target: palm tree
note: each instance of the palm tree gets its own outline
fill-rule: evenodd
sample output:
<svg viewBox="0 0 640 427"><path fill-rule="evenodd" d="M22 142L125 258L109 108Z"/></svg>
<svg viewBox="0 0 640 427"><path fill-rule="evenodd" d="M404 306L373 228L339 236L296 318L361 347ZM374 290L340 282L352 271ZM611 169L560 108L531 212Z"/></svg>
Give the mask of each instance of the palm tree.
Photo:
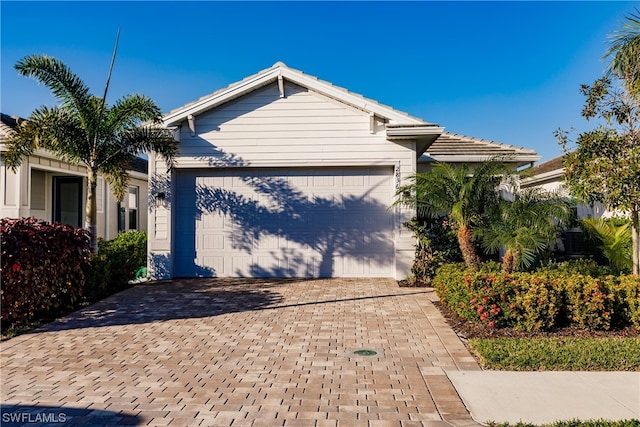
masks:
<svg viewBox="0 0 640 427"><path fill-rule="evenodd" d="M494 253L502 248L506 249L502 262L502 270L508 273L531 266L535 260L535 257L555 242L558 224L564 223L569 219L571 210L569 203L556 195L537 188L533 188L514 193L513 200L502 199L496 207L495 214L485 227L479 229L477 233L487 253Z"/></svg>
<svg viewBox="0 0 640 427"><path fill-rule="evenodd" d="M87 194L85 212L85 226L91 234L91 250L97 252L96 220L97 212L96 198L97 176L101 173L109 183L117 200L122 200L128 187L129 176L127 170L131 162L141 153L152 151L163 156L169 168L173 166L177 148L174 140L169 132L161 127L161 113L158 106L149 98L143 95L128 95L118 100L111 106L106 105L108 79L103 98L90 94L87 85L63 63L55 58L44 55L32 55L22 59L14 66L20 75L33 78L48 88L61 104L52 107L42 106L33 111L29 118L18 123L15 133L8 142L8 149L3 159L7 165L15 171L24 159L39 148L49 150L67 162L87 167Z"/></svg>
<svg viewBox="0 0 640 427"><path fill-rule="evenodd" d="M636 9L636 14L631 14L625 17L627 21L622 24L622 28L610 35L610 44L604 58L611 57L611 61L608 66L607 70L609 74L612 74L623 80L628 93L640 100L640 13Z"/></svg>
<svg viewBox="0 0 640 427"><path fill-rule="evenodd" d="M465 262L468 267L475 270L479 269L480 259L473 239L472 230L483 222L489 209L499 201L498 188L501 181L510 174L500 159L496 158L479 164L473 171L467 163L458 167L444 163L437 163L431 171L416 174L410 178L410 183L399 188L396 193L397 200L394 205L401 205L417 209L418 216L434 218L448 213L458 229L457 234L458 243Z"/></svg>
<svg viewBox="0 0 640 427"><path fill-rule="evenodd" d="M600 248L612 267L620 271L631 270L633 265L632 260L632 255L631 222L624 222L617 224L611 219L605 219L601 218L597 219L589 218L582 219L585 228L589 231L597 236L601 243Z"/></svg>

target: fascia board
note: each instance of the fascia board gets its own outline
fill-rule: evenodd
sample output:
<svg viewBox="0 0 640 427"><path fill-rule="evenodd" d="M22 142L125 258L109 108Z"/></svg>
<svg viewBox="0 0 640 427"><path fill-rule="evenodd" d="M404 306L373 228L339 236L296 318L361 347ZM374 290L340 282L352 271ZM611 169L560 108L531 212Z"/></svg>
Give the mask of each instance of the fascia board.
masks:
<svg viewBox="0 0 640 427"><path fill-rule="evenodd" d="M564 168L551 171L541 174L528 177L523 179L522 182L524 184L534 184L543 181L551 181L556 179L563 180Z"/></svg>
<svg viewBox="0 0 640 427"><path fill-rule="evenodd" d="M444 132L444 128L436 125L426 125L422 126L393 127L387 127L386 132L388 138L399 138L408 137L406 138L425 136L440 135Z"/></svg>

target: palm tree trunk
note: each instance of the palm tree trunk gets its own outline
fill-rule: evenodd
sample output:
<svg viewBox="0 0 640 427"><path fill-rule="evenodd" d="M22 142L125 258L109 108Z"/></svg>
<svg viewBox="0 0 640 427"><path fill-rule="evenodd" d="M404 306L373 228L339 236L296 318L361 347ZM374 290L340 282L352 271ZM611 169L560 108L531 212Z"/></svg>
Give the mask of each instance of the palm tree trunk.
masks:
<svg viewBox="0 0 640 427"><path fill-rule="evenodd" d="M502 262L502 268L503 272L507 273L511 273L514 271L515 257L511 249L507 249L503 257Z"/></svg>
<svg viewBox="0 0 640 427"><path fill-rule="evenodd" d="M88 178L87 199L85 209L85 228L90 232L90 248L92 253L98 253L97 234L97 229L96 225L97 221L97 202L96 198L97 180L97 171L90 169L88 171Z"/></svg>
<svg viewBox="0 0 640 427"><path fill-rule="evenodd" d="M637 210L631 211L632 233L632 259L633 263L632 272L633 275L640 275L640 229L639 218L640 214Z"/></svg>
<svg viewBox="0 0 640 427"><path fill-rule="evenodd" d="M462 254L464 260L467 267L475 271L479 270L480 261L476 251L476 248L472 240L471 232L467 225L460 225L458 232L458 240L459 244Z"/></svg>

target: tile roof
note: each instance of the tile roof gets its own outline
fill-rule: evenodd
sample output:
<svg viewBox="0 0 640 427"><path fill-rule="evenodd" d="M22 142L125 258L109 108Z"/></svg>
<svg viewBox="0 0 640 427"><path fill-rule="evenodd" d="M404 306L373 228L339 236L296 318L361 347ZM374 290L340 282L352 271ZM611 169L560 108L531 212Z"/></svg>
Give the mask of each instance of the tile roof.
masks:
<svg viewBox="0 0 640 427"><path fill-rule="evenodd" d="M526 172L530 176L534 176L553 171L559 170L564 168L564 163L565 155L563 155L552 159L535 166Z"/></svg>
<svg viewBox="0 0 640 427"><path fill-rule="evenodd" d="M452 156L456 155L465 156L485 156L508 155L523 155L536 156L536 151L531 149L499 143L494 141L445 132L425 151L426 156Z"/></svg>

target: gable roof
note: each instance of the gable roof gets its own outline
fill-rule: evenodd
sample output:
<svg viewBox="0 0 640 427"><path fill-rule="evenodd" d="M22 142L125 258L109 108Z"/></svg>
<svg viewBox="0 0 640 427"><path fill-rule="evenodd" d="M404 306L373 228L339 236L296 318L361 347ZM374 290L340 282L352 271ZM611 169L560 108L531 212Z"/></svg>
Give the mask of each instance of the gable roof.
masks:
<svg viewBox="0 0 640 427"><path fill-rule="evenodd" d="M354 93L296 69L290 68L281 62L277 62L273 66L203 97L167 113L164 117L164 123L168 126L179 124L187 119L189 115L195 116L222 104L230 101L268 84L284 79L318 93L337 100L368 113L372 113L381 118L388 119L391 124L406 124L438 127L419 118L415 117Z"/></svg>
<svg viewBox="0 0 640 427"><path fill-rule="evenodd" d="M535 150L488 140L451 133L443 132L436 140L426 151L419 160L421 162L440 161L445 162L472 162L483 161L495 156L513 156L514 161L521 165L532 163L540 159Z"/></svg>

